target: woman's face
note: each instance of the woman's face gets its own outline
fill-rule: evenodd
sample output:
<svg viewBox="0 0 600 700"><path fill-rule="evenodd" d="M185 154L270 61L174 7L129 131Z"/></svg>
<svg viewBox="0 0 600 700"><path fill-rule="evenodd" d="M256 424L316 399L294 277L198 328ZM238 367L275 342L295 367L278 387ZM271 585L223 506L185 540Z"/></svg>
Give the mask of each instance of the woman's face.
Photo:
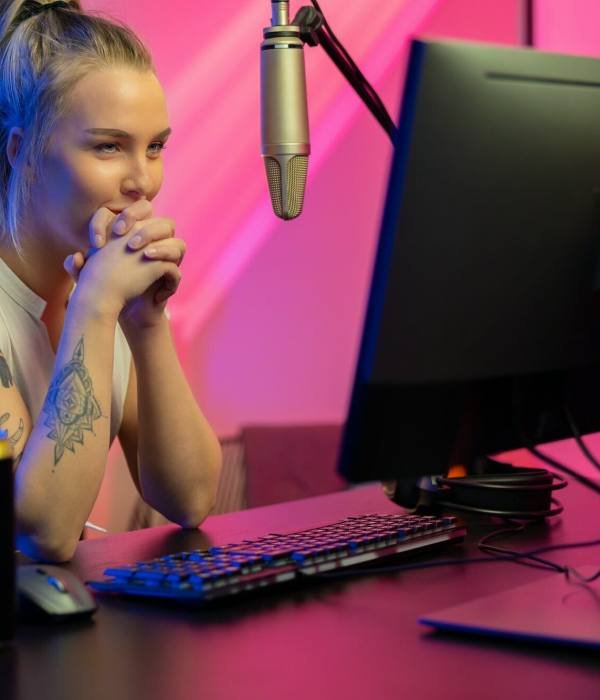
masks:
<svg viewBox="0 0 600 700"><path fill-rule="evenodd" d="M50 245L62 255L88 247L88 224L93 215L102 205L117 213L141 198L152 200L160 189L163 175L162 151L170 132L163 90L154 74L124 67L91 71L76 84L70 95L65 115L57 122L33 185L30 215L33 232L38 240Z"/></svg>

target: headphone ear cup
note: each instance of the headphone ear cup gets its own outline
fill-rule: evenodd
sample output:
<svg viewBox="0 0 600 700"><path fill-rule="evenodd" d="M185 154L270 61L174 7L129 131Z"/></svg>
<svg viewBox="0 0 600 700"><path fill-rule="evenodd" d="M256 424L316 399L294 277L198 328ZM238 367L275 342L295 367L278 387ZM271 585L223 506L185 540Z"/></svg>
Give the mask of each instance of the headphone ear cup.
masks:
<svg viewBox="0 0 600 700"><path fill-rule="evenodd" d="M415 479L402 478L397 480L396 480L393 494L389 496L395 503L410 510L416 509L419 505L422 496L418 481Z"/></svg>
<svg viewBox="0 0 600 700"><path fill-rule="evenodd" d="M431 477L422 477L418 479L410 478L403 478L384 485L384 491L389 498L398 505L406 509L410 512L425 514L430 514L437 511L437 497L439 490L435 478Z"/></svg>
<svg viewBox="0 0 600 700"><path fill-rule="evenodd" d="M552 490L558 487L553 484L554 475L543 469L516 469L511 473L493 474L439 479L440 490L438 494L438 501L446 505L469 510L488 512L510 517L543 517L552 513Z"/></svg>

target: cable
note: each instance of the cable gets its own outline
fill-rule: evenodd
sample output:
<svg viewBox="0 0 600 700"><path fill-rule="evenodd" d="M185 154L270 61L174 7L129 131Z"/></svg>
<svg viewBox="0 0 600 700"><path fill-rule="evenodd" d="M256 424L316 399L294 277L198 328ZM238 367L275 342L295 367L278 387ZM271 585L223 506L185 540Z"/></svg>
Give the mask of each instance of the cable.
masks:
<svg viewBox="0 0 600 700"><path fill-rule="evenodd" d="M311 577L328 578L339 578L379 574L395 573L412 570L484 563L496 563L510 561L519 561L526 558L533 558L544 565L536 568L543 568L562 573L569 579L573 577L584 583L593 581L600 577L600 570L591 576L586 578L577 572L574 568L539 558L537 554L565 549L600 546L600 539L546 546L523 552L514 551L500 548L497 554L483 557L474 557L463 559L447 559L409 564L402 564L371 568L342 570L312 574ZM513 534L524 531L526 524L519 527L494 531L480 540L479 544L483 541L497 537L501 534L509 532Z"/></svg>
<svg viewBox="0 0 600 700"><path fill-rule="evenodd" d="M358 74L361 74L360 70L348 52L333 31L330 26L325 15L320 6L318 0L311 0L312 4L322 17L323 25L329 34L333 42L338 46L340 51L348 62Z"/></svg>
<svg viewBox="0 0 600 700"><path fill-rule="evenodd" d="M480 539L477 546L482 551L494 556L500 555L504 558L510 556L514 558L517 563L545 569L549 568L560 573L564 573L565 567L541 558L534 552L523 553L503 547L495 546L487 543L504 535L512 535L524 532L531 523L514 523L515 527L498 530Z"/></svg>
<svg viewBox="0 0 600 700"><path fill-rule="evenodd" d="M597 493L600 493L600 484L568 467L561 462L539 450L530 438L524 434L523 425L522 398L522 390L518 379L515 379L512 386L512 391L513 423L515 434L520 436L522 442L528 451L542 461L569 475L574 479ZM574 436L577 441L575 433L579 433L573 421L573 426L575 427ZM568 408L563 401L563 409L568 413Z"/></svg>
<svg viewBox="0 0 600 700"><path fill-rule="evenodd" d="M525 530L530 523L525 524L516 524L515 528L496 531L486 536L479 541L478 546L482 551L486 551L495 556L499 556L504 561L508 555L515 556L515 562L533 566L537 568L550 569L563 574L570 583L586 584L600 578L600 569L590 576L585 577L574 568L567 565L561 565L542 558L536 555L546 552L576 547L600 545L600 540L596 540L574 543L565 543L561 545L552 545L540 548L523 553L501 547L494 547L487 544L488 540L494 539L503 534L516 534ZM537 562L537 565L527 561L521 561L521 557Z"/></svg>
<svg viewBox="0 0 600 700"><path fill-rule="evenodd" d="M395 143L396 131L396 127L385 109L381 109L374 99L372 94L367 89L363 82L358 76L352 75L352 69L341 59L336 47L328 41L325 34L320 32L320 41L325 51L347 79L376 119L388 134L393 143Z"/></svg>
<svg viewBox="0 0 600 700"><path fill-rule="evenodd" d="M563 405L565 415L571 431L576 442L581 451L591 464L600 470L600 463L591 452L583 440L583 438L576 424L572 413L566 401Z"/></svg>
<svg viewBox="0 0 600 700"><path fill-rule="evenodd" d="M342 55L345 61L352 71L361 82L366 90L370 93L373 99L377 102L378 106L382 111L386 111L384 104L371 84L364 75L349 53L332 29L325 16L317 0L311 0L313 5L322 18L323 26L331 41Z"/></svg>
<svg viewBox="0 0 600 700"><path fill-rule="evenodd" d="M588 583L592 582L600 577L600 570L588 577L584 577L578 572L574 569L570 567L567 567L567 571L565 573L568 581L572 576L576 578L578 583Z"/></svg>
<svg viewBox="0 0 600 700"><path fill-rule="evenodd" d="M331 28L317 0L310 0L319 16L320 22L318 26L309 27L330 58L350 83L353 88L386 132L394 144L396 143L397 128L390 116L383 102L374 88L364 75Z"/></svg>
<svg viewBox="0 0 600 700"><path fill-rule="evenodd" d="M592 479L582 475L541 451L538 448L531 444L526 444L526 448L529 452L543 461L568 474L573 478L597 493L600 493L600 484L595 483Z"/></svg>

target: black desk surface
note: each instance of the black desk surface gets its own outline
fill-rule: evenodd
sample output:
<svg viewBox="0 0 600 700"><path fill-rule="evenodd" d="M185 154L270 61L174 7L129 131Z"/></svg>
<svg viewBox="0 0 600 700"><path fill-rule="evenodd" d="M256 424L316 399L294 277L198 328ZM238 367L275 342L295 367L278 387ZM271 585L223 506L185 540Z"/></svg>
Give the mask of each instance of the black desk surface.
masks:
<svg viewBox="0 0 600 700"><path fill-rule="evenodd" d="M0 652L0 694L3 699L119 700L200 698L207 699L337 698L354 699L438 698L442 700L478 698L577 699L600 698L600 661L596 653L436 634L416 624L420 614L542 578L549 573L511 562L408 571L400 574L330 581L227 604L214 610L194 611L101 597L94 621L53 628L21 625L12 649ZM82 542L70 567L84 579L99 577L106 566L145 559L173 551L235 541L276 531L294 531L364 512L387 512L397 510L374 485L345 492L208 518L201 531L185 532L171 525ZM573 482L558 495L566 507L563 515L507 543L516 547L590 539L600 532L600 498ZM435 556L462 558L477 553L472 543L499 524L480 517L469 519L470 533L467 543ZM561 551L548 557L571 564L600 563L598 548Z"/></svg>

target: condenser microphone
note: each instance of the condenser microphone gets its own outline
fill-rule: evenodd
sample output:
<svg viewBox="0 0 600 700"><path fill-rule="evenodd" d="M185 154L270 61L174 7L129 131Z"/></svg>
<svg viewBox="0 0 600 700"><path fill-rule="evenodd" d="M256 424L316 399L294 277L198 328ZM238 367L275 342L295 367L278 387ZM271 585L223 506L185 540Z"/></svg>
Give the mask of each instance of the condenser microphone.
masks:
<svg viewBox="0 0 600 700"><path fill-rule="evenodd" d="M261 48L261 152L265 165L269 190L274 213L279 217L286 220L297 217L302 211L310 149L303 48L304 44L300 37L300 27L289 24L289 0L275 0L271 2L272 12L272 25L263 30L263 40Z"/></svg>

